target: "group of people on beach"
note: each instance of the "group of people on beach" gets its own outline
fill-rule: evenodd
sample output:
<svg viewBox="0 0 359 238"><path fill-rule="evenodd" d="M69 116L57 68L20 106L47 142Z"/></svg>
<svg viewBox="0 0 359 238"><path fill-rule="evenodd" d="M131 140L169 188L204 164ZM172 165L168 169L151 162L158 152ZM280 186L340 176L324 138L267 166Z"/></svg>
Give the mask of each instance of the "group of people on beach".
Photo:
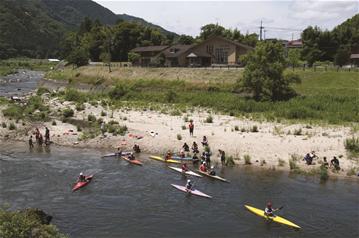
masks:
<svg viewBox="0 0 359 238"><path fill-rule="evenodd" d="M340 169L340 164L339 159L335 156L332 157L334 158L330 160L330 163L328 163L327 159L324 155L323 160L320 165L327 169L330 168L332 168L339 172ZM316 158L320 159L319 158L315 153L315 151L313 151L311 152L306 154L303 159L307 165L311 165L314 164L313 161Z"/></svg>
<svg viewBox="0 0 359 238"><path fill-rule="evenodd" d="M35 135L35 139L36 143L38 146L42 146L43 144L48 145L50 144L50 131L47 126L46 128L45 126L45 141L42 134L38 128L36 126L35 131L31 136L30 134L29 141L29 147L32 148L34 147L33 134Z"/></svg>

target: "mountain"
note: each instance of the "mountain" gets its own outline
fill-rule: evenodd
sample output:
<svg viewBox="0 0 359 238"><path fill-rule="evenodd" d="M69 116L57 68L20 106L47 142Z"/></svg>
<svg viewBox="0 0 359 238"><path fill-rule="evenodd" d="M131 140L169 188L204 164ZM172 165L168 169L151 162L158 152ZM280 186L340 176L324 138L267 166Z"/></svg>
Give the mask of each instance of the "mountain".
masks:
<svg viewBox="0 0 359 238"><path fill-rule="evenodd" d="M178 36L176 33L172 32L169 31L165 29L160 26L153 24L144 20L144 19L137 17L125 14L118 14L117 17L122 20L136 23L144 26L153 28L159 30L162 34L169 35Z"/></svg>
<svg viewBox="0 0 359 238"><path fill-rule="evenodd" d="M98 19L102 24L113 25L119 20L131 21L146 26L157 29L161 32L167 35L177 36L176 34L168 31L159 26L150 23L142 19L128 15L117 15L108 9L91 0L0 0L0 59L5 58L21 56L32 57L30 58L56 57L60 49L60 43L68 31L76 31L86 17L94 20Z"/></svg>

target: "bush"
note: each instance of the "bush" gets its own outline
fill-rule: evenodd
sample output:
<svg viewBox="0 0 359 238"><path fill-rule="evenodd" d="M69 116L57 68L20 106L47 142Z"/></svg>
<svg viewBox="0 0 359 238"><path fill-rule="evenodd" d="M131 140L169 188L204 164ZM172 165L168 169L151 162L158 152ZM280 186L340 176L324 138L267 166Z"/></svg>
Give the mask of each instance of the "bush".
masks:
<svg viewBox="0 0 359 238"><path fill-rule="evenodd" d="M67 88L64 94L64 99L67 101L72 101L76 102L83 103L87 100L86 94L80 92L75 89L71 88L68 89Z"/></svg>
<svg viewBox="0 0 359 238"><path fill-rule="evenodd" d="M82 131L82 128L79 126L77 126L77 131L80 132Z"/></svg>
<svg viewBox="0 0 359 238"><path fill-rule="evenodd" d="M96 118L93 114L89 114L88 117L88 121L95 122L96 122Z"/></svg>
<svg viewBox="0 0 359 238"><path fill-rule="evenodd" d="M11 122L9 126L9 130L15 130L16 128L15 124Z"/></svg>
<svg viewBox="0 0 359 238"><path fill-rule="evenodd" d="M252 132L254 133L259 132L258 128L255 124L251 129L251 133Z"/></svg>
<svg viewBox="0 0 359 238"><path fill-rule="evenodd" d="M252 164L251 161L251 157L248 155L244 155L244 160L246 165L251 165Z"/></svg>
<svg viewBox="0 0 359 238"><path fill-rule="evenodd" d="M112 120L111 120L107 123L111 125L119 124L119 122Z"/></svg>
<svg viewBox="0 0 359 238"><path fill-rule="evenodd" d="M182 125L181 129L182 127L182 130L186 130L187 129L185 125Z"/></svg>
<svg viewBox="0 0 359 238"><path fill-rule="evenodd" d="M107 113L103 111L101 111L101 115L102 117L107 116Z"/></svg>
<svg viewBox="0 0 359 238"><path fill-rule="evenodd" d="M234 166L235 165L234 158L231 156L227 156L225 161L225 165L228 166Z"/></svg>
<svg viewBox="0 0 359 238"><path fill-rule="evenodd" d="M283 167L284 166L286 162L283 160L282 159L278 159L278 165L279 167Z"/></svg>
<svg viewBox="0 0 359 238"><path fill-rule="evenodd" d="M176 91L175 93L173 90L170 90L166 92L165 97L167 102L171 103L175 102L175 101L177 97Z"/></svg>
<svg viewBox="0 0 359 238"><path fill-rule="evenodd" d="M302 129L301 128L299 129L295 129L293 133L295 135L299 135L297 136L302 135Z"/></svg>
<svg viewBox="0 0 359 238"><path fill-rule="evenodd" d="M177 134L177 140L182 140L182 136L179 134Z"/></svg>
<svg viewBox="0 0 359 238"><path fill-rule="evenodd" d="M4 116L7 117L18 119L21 119L23 116L23 110L20 106L13 104L10 105L5 109L3 111Z"/></svg>
<svg viewBox="0 0 359 238"><path fill-rule="evenodd" d="M120 84L116 85L113 89L108 92L110 93L108 93L111 99L119 100L120 99L125 96L128 92L128 89L124 86L125 85Z"/></svg>
<svg viewBox="0 0 359 238"><path fill-rule="evenodd" d="M38 88L36 93L39 97L40 96L46 93L50 93L50 92L47 88L41 87L39 88Z"/></svg>
<svg viewBox="0 0 359 238"><path fill-rule="evenodd" d="M7 126L5 122L2 122L2 128L6 128Z"/></svg>
<svg viewBox="0 0 359 238"><path fill-rule="evenodd" d="M51 217L46 214L40 210L34 209L28 209L21 211L7 211L1 208L0 209L0 237L6 238L17 237L15 238L36 237L40 237L63 238L67 237L60 233L54 225L49 224Z"/></svg>
<svg viewBox="0 0 359 238"><path fill-rule="evenodd" d="M351 138L347 138L344 143L345 147L345 149L353 153L359 153L359 138L355 138L354 136Z"/></svg>
<svg viewBox="0 0 359 238"><path fill-rule="evenodd" d="M81 111L85 110L85 105L82 103L77 103L75 108L76 108L77 111Z"/></svg>
<svg viewBox="0 0 359 238"><path fill-rule="evenodd" d="M70 108L65 108L63 111L63 116L66 118L73 117L74 115L74 111Z"/></svg>
<svg viewBox="0 0 359 238"><path fill-rule="evenodd" d="M206 118L205 122L208 123L213 123L213 117L210 115Z"/></svg>
<svg viewBox="0 0 359 238"><path fill-rule="evenodd" d="M184 116L183 118L184 122L188 122L189 120L188 116Z"/></svg>
<svg viewBox="0 0 359 238"><path fill-rule="evenodd" d="M56 121L52 121L52 125L55 126L57 125Z"/></svg>
<svg viewBox="0 0 359 238"><path fill-rule="evenodd" d="M298 170L299 168L297 164L296 165L296 160L292 158L289 160L290 171L291 170Z"/></svg>
<svg viewBox="0 0 359 238"><path fill-rule="evenodd" d="M235 131L239 131L239 127L237 126L235 126L234 129Z"/></svg>

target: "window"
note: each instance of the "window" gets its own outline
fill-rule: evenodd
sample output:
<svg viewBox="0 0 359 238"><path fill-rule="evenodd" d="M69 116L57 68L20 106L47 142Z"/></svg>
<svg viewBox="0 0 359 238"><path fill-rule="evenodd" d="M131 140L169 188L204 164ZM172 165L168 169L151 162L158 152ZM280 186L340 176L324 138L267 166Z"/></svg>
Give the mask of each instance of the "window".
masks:
<svg viewBox="0 0 359 238"><path fill-rule="evenodd" d="M213 54L213 49L214 49L213 45L209 45L205 46L207 47L207 53L212 54Z"/></svg>
<svg viewBox="0 0 359 238"><path fill-rule="evenodd" d="M215 59L216 63L223 64L227 64L228 62L228 51L226 49L222 48L216 48L215 53Z"/></svg>

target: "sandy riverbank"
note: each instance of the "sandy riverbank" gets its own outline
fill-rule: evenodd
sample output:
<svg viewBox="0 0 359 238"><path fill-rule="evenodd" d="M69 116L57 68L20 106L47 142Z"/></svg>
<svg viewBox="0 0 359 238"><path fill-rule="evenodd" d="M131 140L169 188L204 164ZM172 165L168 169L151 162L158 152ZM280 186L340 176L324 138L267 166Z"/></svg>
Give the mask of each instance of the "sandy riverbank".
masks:
<svg viewBox="0 0 359 238"><path fill-rule="evenodd" d="M17 130L11 131L7 128L0 128L0 138L19 140L27 142L29 134L33 131L35 126L39 127L43 134L45 125L50 129L52 141L57 144L67 146L99 148L106 148L109 152L114 150L119 146L126 150L130 150L135 142L139 144L142 150L152 154L163 154L169 149L175 152L180 150L184 142L191 145L195 140L199 145L204 135L208 137L210 148L213 153L212 160L218 161L218 149L224 150L227 156L234 156L236 164L244 165L243 155L249 155L253 166L263 167L270 169L289 170L289 161L293 156L299 158L297 164L303 171L309 171L320 166L320 162L325 155L329 160L336 156L340 156L340 163L342 170L335 176L346 176L348 171L354 169L358 174L359 164L357 159L349 159L344 146L345 139L352 136L351 129L343 126L329 127L310 126L301 124L285 124L270 122L261 122L224 115L213 115L213 123L206 123L205 121L209 114L205 110L200 110L179 116L173 116L153 111L142 111L131 109L121 109L112 111L99 105L95 106L86 103L84 111L76 111L74 103L68 102L61 102L56 99L49 99L48 103L53 111L62 110L67 107L74 109L75 113L74 118L81 120L87 120L87 116L91 114L108 122L112 120L118 121L120 125L127 125L128 131L125 136L114 136L109 133L87 140L81 140L82 132L77 132L77 126L56 120L56 125L52 125L52 121L46 123L22 125L20 121L17 125ZM310 151L315 151L319 158L313 161L317 164L309 166L302 161L303 156ZM195 128L193 137L189 135L188 122L183 121L185 116L194 121ZM8 120L1 115L0 121L9 124ZM250 132L254 125L258 127L258 132ZM294 135L294 131L301 129L301 135ZM106 112L107 116L101 116L102 111ZM132 135L144 137L138 139ZM199 146L201 153L204 147ZM149 132L155 132L155 137ZM280 160L284 161L280 167ZM177 139L180 134L182 139Z"/></svg>

